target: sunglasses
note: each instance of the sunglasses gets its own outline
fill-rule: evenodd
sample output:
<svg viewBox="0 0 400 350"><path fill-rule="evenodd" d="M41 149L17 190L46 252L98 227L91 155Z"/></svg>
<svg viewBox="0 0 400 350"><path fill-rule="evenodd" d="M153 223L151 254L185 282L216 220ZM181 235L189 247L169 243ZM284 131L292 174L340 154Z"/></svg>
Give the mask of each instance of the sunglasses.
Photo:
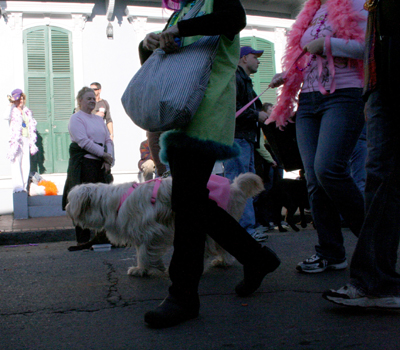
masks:
<svg viewBox="0 0 400 350"><path fill-rule="evenodd" d="M95 88L92 90L96 91L101 90L99 88Z"/></svg>

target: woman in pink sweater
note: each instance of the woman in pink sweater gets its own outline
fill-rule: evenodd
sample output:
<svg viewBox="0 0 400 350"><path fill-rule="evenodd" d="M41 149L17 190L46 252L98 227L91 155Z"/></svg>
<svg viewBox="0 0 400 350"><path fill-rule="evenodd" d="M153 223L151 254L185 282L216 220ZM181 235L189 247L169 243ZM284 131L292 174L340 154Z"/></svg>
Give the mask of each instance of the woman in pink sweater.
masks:
<svg viewBox="0 0 400 350"><path fill-rule="evenodd" d="M99 182L106 183L113 159L113 142L110 137L108 130L101 117L91 113L96 104L96 98L93 90L87 87L83 87L78 93L77 100L79 111L71 116L68 127L71 139L69 164L67 172L67 178L64 189L63 198L63 208L65 208L69 191L76 185L84 183L95 183ZM80 244L87 243L90 239L90 230L76 226L75 228L78 247L69 247L69 250L78 250Z"/></svg>

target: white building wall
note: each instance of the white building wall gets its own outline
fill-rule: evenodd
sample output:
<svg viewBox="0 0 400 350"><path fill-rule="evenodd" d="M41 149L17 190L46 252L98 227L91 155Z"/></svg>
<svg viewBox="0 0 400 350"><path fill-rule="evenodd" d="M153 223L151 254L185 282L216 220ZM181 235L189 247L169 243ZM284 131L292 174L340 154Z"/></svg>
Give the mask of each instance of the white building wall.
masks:
<svg viewBox="0 0 400 350"><path fill-rule="evenodd" d="M128 6L126 11L127 17L124 17L120 26L115 19L113 23L114 39L109 41L106 36L106 29L108 21L105 15L96 15L86 21L95 4L62 3L42 2L0 1L0 6L8 12L8 19L0 18L0 38L4 54L0 55L0 66L2 70L0 89L0 111L6 111L8 104L6 97L15 88L24 88L23 46L22 42L23 30L45 24L64 28L72 31L75 94L84 86L96 81L102 84L102 97L109 102L114 125L116 161L113 171L116 183L136 180L138 169L137 164L140 157L139 149L141 141L145 139L145 131L134 125L124 111L120 99L128 83L140 66L138 51L138 45L147 33L163 29L170 14L159 8ZM292 25L293 20L248 16L246 28L241 32L241 36L256 36L275 43L275 55L276 71L280 71L280 64L284 48L286 30ZM8 143L8 126L0 112L1 119L0 138L0 203L0 214L12 213L11 167L5 157ZM62 188L66 174L45 174L43 178L54 182Z"/></svg>

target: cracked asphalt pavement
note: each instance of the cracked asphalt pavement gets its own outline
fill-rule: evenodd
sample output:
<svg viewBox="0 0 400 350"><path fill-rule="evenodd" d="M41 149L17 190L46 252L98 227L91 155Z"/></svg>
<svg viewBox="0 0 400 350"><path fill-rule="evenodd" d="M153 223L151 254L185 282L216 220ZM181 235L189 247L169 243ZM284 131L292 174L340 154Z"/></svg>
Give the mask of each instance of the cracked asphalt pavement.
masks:
<svg viewBox="0 0 400 350"><path fill-rule="evenodd" d="M400 312L354 310L334 305L322 299L321 294L326 289L340 287L349 280L349 271L331 271L321 274L306 275L297 273L294 268L298 262L312 255L314 246L317 242L316 232L310 227L299 232L280 233L276 231L269 232L267 245L276 251L282 260L282 265L265 279L260 289L252 297L240 298L234 294L234 287L242 278L242 268L237 262L229 269L210 268L204 273L199 289L202 304L200 317L174 328L155 330L145 327L142 314L158 305L166 295L169 284L168 278L139 278L126 275L128 268L135 264L135 249L116 248L108 252L80 251L71 253L66 249L74 242L43 243L33 246L0 247L0 350L30 349L161 349L165 350L196 349L319 349L399 349L398 338L400 326ZM347 230L343 230L348 257L352 254L357 239ZM165 258L167 262L170 258L170 253Z"/></svg>

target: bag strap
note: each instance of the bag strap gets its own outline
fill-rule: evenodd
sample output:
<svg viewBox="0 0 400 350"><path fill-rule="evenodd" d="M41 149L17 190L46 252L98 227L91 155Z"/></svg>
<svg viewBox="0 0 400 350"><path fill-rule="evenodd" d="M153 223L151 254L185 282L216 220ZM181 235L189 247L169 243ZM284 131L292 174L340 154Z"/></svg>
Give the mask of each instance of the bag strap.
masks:
<svg viewBox="0 0 400 350"><path fill-rule="evenodd" d="M203 0L198 0L192 8L183 16L181 20L184 20L194 18L198 14L200 10L203 6L205 1Z"/></svg>
<svg viewBox="0 0 400 350"><path fill-rule="evenodd" d="M180 20L185 20L190 19L196 17L200 10L203 6L205 2L205 0L198 0L194 5ZM179 37L177 37L174 40L178 45L180 48L182 44L182 39ZM177 14L180 12L178 11L179 12L174 12ZM170 25L175 24L173 23L169 25L172 26Z"/></svg>

